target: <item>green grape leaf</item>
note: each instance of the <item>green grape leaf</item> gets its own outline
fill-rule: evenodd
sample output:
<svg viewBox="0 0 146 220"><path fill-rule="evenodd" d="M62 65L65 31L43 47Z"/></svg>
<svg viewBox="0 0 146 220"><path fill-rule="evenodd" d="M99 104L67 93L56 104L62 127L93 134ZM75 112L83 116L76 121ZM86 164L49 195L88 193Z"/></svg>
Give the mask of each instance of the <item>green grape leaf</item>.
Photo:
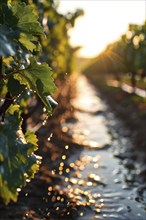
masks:
<svg viewBox="0 0 146 220"><path fill-rule="evenodd" d="M33 132L28 130L25 134L25 138L27 142L28 143L33 147L31 148L30 146L29 151L29 153L33 153L32 152L37 150L38 148L38 143L37 145L38 140L36 136Z"/></svg>
<svg viewBox="0 0 146 220"><path fill-rule="evenodd" d="M0 186L2 190L0 190L0 198L2 198L5 204L8 204L11 200L16 201L18 196L17 189L21 187L26 184L26 179L34 177L34 173L38 170L39 166L39 161L37 157L33 152L37 147L37 140L35 135L31 132L27 133L25 137L21 129L22 117L21 119L19 108L21 107L18 105L11 105L7 111L5 115L5 120L3 124L0 124L0 143L1 141L0 150ZM32 140L30 139L32 135Z"/></svg>
<svg viewBox="0 0 146 220"><path fill-rule="evenodd" d="M12 115L16 112L19 113L19 116L20 119L20 113L19 112L20 108L20 106L18 105L11 105L9 109L7 110L7 114L8 112L11 116ZM20 122L20 121L19 120L19 122Z"/></svg>
<svg viewBox="0 0 146 220"><path fill-rule="evenodd" d="M22 3L16 4L14 5L12 9L14 14L18 19L17 27L19 27L20 28L22 32L27 33L34 35L44 35L44 33L43 29L38 21L37 22L38 17L34 14L33 10L30 6L25 4L26 3L20 2Z"/></svg>
<svg viewBox="0 0 146 220"><path fill-rule="evenodd" d="M8 89L12 97L16 97L22 93L25 89L25 86L21 84L20 83L19 81L13 78L13 76L12 76L8 78L8 84L7 82Z"/></svg>
<svg viewBox="0 0 146 220"><path fill-rule="evenodd" d="M51 94L55 91L56 88L54 82L53 83L53 78L51 77L52 73L51 69L49 67L46 63L38 64L33 57L30 61L30 65L27 70L24 71L24 74L27 79L28 79L30 86L30 88L34 90L40 98L44 104L49 115L51 113L52 109L50 104L47 99L47 96Z"/></svg>
<svg viewBox="0 0 146 220"><path fill-rule="evenodd" d="M47 97L51 94L56 90L56 87L53 81L52 74L52 72L47 63L44 63L40 64L36 62L34 58L31 58L30 61L30 65L26 68L28 69L23 70L21 74L19 73L15 74L15 79L20 80L18 81L22 84L28 85L29 83L29 88L35 92L36 92L44 104L48 114L51 114L52 108L50 103Z"/></svg>
<svg viewBox="0 0 146 220"><path fill-rule="evenodd" d="M25 77L19 73L17 73L13 75L14 79L18 80L21 85L26 85L29 90L30 88L29 84L27 80L28 79L23 78Z"/></svg>
<svg viewBox="0 0 146 220"><path fill-rule="evenodd" d="M20 44L21 45L19 45L23 52L22 44L27 50L28 50L32 52L37 49L38 51L38 49L35 43L32 42L35 40L37 41L36 36L39 35L44 35L44 33L43 29L37 19L39 18L34 14L34 13L32 8L28 5L27 6L24 2L20 2L18 3L14 3L12 9L13 15L18 19L13 28L20 32L20 35L18 40Z"/></svg>
<svg viewBox="0 0 146 220"><path fill-rule="evenodd" d="M38 35L42 35L44 34L43 29L40 24L37 20L37 16L33 13L33 9L29 6L22 2L20 3L14 3L12 8L6 5L3 5L0 9L0 14L1 12L0 19L0 23L3 25L0 25L0 45L1 43L0 51L0 55L6 57L10 55L20 55L20 51L18 51L18 48L23 51L24 49L23 47L32 52L36 49L38 50L37 46L31 41L34 41L34 36Z"/></svg>
<svg viewBox="0 0 146 220"><path fill-rule="evenodd" d="M25 33L21 33L20 35L19 42L24 46L28 49L26 50L30 50L32 53L33 51L36 47L36 45L31 42L28 37Z"/></svg>
<svg viewBox="0 0 146 220"><path fill-rule="evenodd" d="M35 62L37 61L33 58L31 58L30 61L30 65L26 71L25 69L25 74L34 84L35 88L39 90L43 95L48 95L53 93L56 89L56 87L53 81L51 68L49 67L47 63L42 63L42 64ZM41 91L42 90L44 91Z"/></svg>

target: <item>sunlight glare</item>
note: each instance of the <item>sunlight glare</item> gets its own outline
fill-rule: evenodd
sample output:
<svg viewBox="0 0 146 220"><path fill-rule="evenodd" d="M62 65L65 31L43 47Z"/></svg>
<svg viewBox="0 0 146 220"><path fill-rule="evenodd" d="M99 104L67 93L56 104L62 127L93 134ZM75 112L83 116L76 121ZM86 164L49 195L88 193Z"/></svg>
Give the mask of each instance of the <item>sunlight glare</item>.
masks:
<svg viewBox="0 0 146 220"><path fill-rule="evenodd" d="M73 12L77 9L84 9L84 16L79 17L76 22L75 28L69 30L70 40L71 45L76 46L82 46L79 52L79 56L88 57L92 57L96 55L101 52L108 44L118 39L121 35L127 31L128 25L130 23L135 23L140 24L144 22L145 18L145 10L146 4L145 0L137 1L130 1L132 0L122 1L107 0L103 1L100 0L96 1L82 0L74 1L56 0L56 2L60 1L60 5L58 10L62 13Z"/></svg>

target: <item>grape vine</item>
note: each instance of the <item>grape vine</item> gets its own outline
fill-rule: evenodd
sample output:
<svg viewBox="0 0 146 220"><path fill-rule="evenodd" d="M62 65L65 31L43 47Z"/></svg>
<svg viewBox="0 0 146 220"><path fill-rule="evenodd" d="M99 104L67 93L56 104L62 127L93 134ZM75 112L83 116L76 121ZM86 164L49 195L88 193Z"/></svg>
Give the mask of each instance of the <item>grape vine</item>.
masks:
<svg viewBox="0 0 146 220"><path fill-rule="evenodd" d="M52 99L51 95L56 89L53 78L57 78L65 79L67 73L72 73L73 55L79 47L72 48L69 43L68 29L74 27L76 18L84 13L82 10L77 10L73 13L68 13L64 16L57 11L58 4L51 0L30 0L0 0L0 201L7 205L11 201L16 202L18 197L18 191L25 185L27 181L31 179L37 171L41 162L41 158L34 153L38 147L38 141L37 137L32 131L28 131L26 120L35 110L41 101L48 116L52 114L53 109L56 107L57 103ZM37 104L33 106L34 99ZM32 105L28 106L30 102Z"/></svg>
<svg viewBox="0 0 146 220"><path fill-rule="evenodd" d="M47 63L41 63L37 61L38 59L37 54L41 51L40 40L40 36L44 37L44 32L32 7L24 3L25 2L13 1L10 5L10 1L1 1L0 4L0 76L0 150L0 199L7 205L11 200L16 202L17 200L19 189L26 184L27 180L32 178L37 170L38 170L41 159L40 157L34 154L38 147L36 135L31 131L22 132L22 122L23 120L21 114L23 111L21 104L21 99L24 94L28 95L32 93L36 94L43 103L48 115L50 115L52 111L51 103L49 98L56 88L53 81L51 68L49 67Z"/></svg>

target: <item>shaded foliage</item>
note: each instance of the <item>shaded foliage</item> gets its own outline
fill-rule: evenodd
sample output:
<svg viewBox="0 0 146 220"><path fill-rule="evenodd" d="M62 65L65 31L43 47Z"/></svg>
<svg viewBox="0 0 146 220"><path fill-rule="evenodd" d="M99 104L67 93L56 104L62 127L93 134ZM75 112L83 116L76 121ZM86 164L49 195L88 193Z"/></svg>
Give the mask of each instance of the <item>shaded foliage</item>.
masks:
<svg viewBox="0 0 146 220"><path fill-rule="evenodd" d="M65 16L58 13L57 6L53 0L47 1L27 1L11 0L0 1L0 82L0 140L1 144L0 149L0 200L7 204L12 200L16 202L18 196L18 192L27 181L32 178L39 167L40 162L40 158L33 153L37 150L37 136L31 131L27 131L26 122L27 118L31 116L37 106L40 106L40 100L46 113L46 117L52 114L52 111L58 104L52 99L51 95L56 89L52 76L57 77L64 76L66 72L71 73L71 65L73 58L71 55L76 49L70 47L69 42L68 29L74 26L75 20L83 12L79 10L74 13Z"/></svg>

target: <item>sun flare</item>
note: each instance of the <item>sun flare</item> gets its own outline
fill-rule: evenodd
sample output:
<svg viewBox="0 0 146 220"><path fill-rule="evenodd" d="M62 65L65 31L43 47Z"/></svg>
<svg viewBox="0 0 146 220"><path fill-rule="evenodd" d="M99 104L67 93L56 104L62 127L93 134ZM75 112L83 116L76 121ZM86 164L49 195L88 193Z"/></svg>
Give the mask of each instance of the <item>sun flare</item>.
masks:
<svg viewBox="0 0 146 220"><path fill-rule="evenodd" d="M59 10L61 13L65 13L74 11L79 8L84 10L84 16L77 19L75 27L69 31L70 38L70 42L74 47L79 45L83 48L79 51L79 56L88 57L93 57L100 53L108 44L118 39L121 35L127 31L128 25L130 23L135 23L142 24L146 18L145 17L146 0L136 1L132 1L130 0L124 1L104 0L106 1L96 0L98 1L80 0L76 1L76 0L69 1L63 0L55 0L60 2Z"/></svg>

